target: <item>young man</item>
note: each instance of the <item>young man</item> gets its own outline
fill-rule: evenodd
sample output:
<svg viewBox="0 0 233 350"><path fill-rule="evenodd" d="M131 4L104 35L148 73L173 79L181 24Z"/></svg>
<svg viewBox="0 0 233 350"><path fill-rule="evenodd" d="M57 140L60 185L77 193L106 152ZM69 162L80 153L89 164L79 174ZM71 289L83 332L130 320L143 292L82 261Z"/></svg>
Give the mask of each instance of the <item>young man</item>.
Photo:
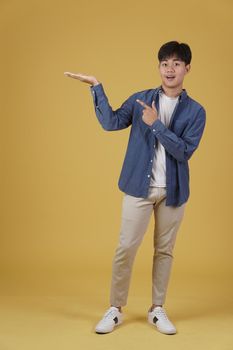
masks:
<svg viewBox="0 0 233 350"><path fill-rule="evenodd" d="M152 304L148 312L148 322L153 325L161 332L167 334L176 334L176 328L168 318L163 307L165 300L173 258L172 254L178 229L183 218L185 206L189 196L189 172L188 161L198 146L204 130L206 118L205 109L188 95L183 86L185 75L190 71L191 51L187 44L173 41L163 44L158 53L159 69L162 84L158 87L134 93L117 110L112 110L102 84L93 76L64 72L65 75L90 84L97 118L104 129L110 131L123 129L131 126L129 141L118 185L124 193L122 209L122 217L119 242L113 263L112 280L110 300L111 305L95 328L97 333L109 333L123 321L121 308L126 305L132 268L135 256L148 225L152 212L154 212L155 223L154 232L154 249L152 279Z"/></svg>

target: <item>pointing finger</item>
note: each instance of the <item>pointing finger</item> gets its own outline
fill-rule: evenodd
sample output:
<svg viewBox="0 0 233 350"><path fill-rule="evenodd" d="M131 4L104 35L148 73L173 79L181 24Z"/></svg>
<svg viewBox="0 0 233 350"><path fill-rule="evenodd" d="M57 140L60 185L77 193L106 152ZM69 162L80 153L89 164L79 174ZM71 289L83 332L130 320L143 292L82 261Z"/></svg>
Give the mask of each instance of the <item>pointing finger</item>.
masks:
<svg viewBox="0 0 233 350"><path fill-rule="evenodd" d="M145 108L150 107L148 105L139 99L137 99L135 100Z"/></svg>

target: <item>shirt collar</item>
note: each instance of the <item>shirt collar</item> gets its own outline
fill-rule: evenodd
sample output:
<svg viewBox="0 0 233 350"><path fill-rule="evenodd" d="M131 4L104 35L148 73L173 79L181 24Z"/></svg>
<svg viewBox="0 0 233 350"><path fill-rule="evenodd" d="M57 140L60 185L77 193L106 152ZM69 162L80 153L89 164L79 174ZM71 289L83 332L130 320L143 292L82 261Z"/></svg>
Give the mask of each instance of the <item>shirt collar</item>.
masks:
<svg viewBox="0 0 233 350"><path fill-rule="evenodd" d="M187 92L186 89L182 89L182 91L179 96L179 100L180 102L184 101L187 96ZM156 93L157 91L157 93L164 92L163 87L162 89L162 85L160 85L157 89Z"/></svg>

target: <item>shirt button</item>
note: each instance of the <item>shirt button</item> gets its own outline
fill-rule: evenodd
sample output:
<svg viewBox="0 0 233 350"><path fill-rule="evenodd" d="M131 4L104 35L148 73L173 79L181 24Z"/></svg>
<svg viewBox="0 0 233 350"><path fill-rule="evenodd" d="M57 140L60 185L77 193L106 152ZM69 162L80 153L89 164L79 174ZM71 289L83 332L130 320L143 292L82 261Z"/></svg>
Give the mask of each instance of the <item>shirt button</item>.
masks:
<svg viewBox="0 0 233 350"><path fill-rule="evenodd" d="M153 146L155 149L155 144Z"/></svg>
<svg viewBox="0 0 233 350"><path fill-rule="evenodd" d="M153 159L151 159L150 162L153 162Z"/></svg>
<svg viewBox="0 0 233 350"><path fill-rule="evenodd" d="M155 129L153 129L153 132L155 132Z"/></svg>
<svg viewBox="0 0 233 350"><path fill-rule="evenodd" d="M148 173L147 177L149 178L150 176Z"/></svg>

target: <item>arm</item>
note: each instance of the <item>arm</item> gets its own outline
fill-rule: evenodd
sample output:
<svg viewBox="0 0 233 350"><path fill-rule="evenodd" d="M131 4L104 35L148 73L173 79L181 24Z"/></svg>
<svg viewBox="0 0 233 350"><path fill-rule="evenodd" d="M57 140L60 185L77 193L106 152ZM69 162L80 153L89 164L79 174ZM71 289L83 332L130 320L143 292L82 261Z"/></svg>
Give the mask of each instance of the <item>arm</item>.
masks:
<svg viewBox="0 0 233 350"><path fill-rule="evenodd" d="M189 160L195 150L198 146L202 136L205 127L206 119L206 114L204 109L202 106L195 117L196 118L192 118L186 128L182 137L178 137L175 133L170 130L158 119L151 125L149 126L151 130L156 137L164 147L168 153L170 153L173 157L179 161L184 161Z"/></svg>
<svg viewBox="0 0 233 350"><path fill-rule="evenodd" d="M108 99L104 91L103 86L94 76L89 76L79 73L77 74L69 72L65 72L64 74L69 77L80 80L81 81L87 83L91 85L90 90L91 88L96 115L100 123L104 129L110 131L123 129L128 127L132 122L132 113L134 102L133 95L128 98L117 110L113 111L108 101Z"/></svg>
<svg viewBox="0 0 233 350"><path fill-rule="evenodd" d="M154 102L152 103L152 107L149 106L142 101L138 99L136 101L144 107L142 118L142 122L148 127L164 147L168 153L170 153L176 160L181 161L187 161L192 155L195 150L198 146L202 136L205 127L206 119L206 115L205 111L202 106L197 113L194 118L191 118L182 136L183 137L179 137L173 132L164 125L158 118L156 107Z"/></svg>
<svg viewBox="0 0 233 350"><path fill-rule="evenodd" d="M132 124L133 101L133 95L128 98L119 108L114 111L113 110L108 101L108 99L104 91L102 83L97 86L92 86L91 89L96 115L100 123L105 130L110 131L118 130L126 128Z"/></svg>

